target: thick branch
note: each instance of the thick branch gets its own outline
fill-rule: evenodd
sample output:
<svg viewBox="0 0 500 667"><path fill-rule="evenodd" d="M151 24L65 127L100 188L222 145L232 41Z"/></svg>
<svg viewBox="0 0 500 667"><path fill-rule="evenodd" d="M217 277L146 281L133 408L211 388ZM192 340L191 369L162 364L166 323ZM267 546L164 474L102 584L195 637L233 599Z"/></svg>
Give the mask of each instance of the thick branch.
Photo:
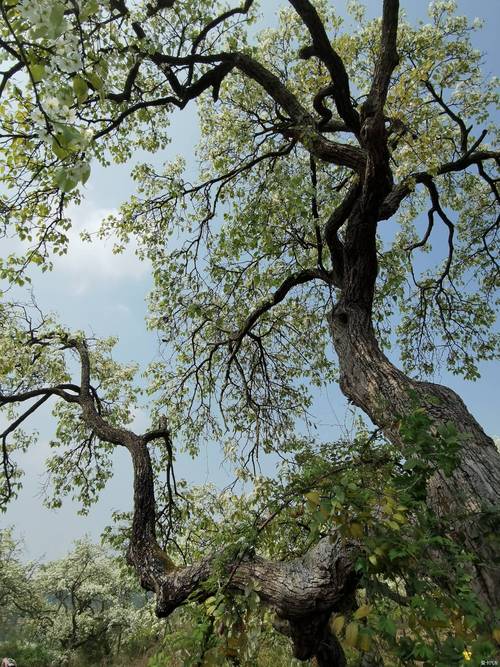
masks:
<svg viewBox="0 0 500 667"><path fill-rule="evenodd" d="M64 339L64 346L78 352L81 368L81 386L78 397L84 420L100 439L126 447L132 456L134 472L134 507L129 559L138 572L143 586L157 593L157 610L159 615L168 615L209 579L216 561L221 555L210 555L193 565L178 569L172 569L172 564L158 546L155 533L155 501L153 468L146 443L169 434L163 426L140 436L127 429L112 425L98 412L91 388L91 364L86 342L80 339ZM282 617L296 620L330 611L352 592L358 580L352 568L358 545L353 542L324 538L304 556L287 563L274 563L258 557L250 557L245 551L236 561L226 564L230 587L240 590L251 585L255 585L263 602L273 606ZM294 285L318 277L317 270L295 276ZM293 285L286 283L274 296L273 301L278 302ZM255 313L245 324L249 331L257 315ZM205 586L202 595L209 594ZM38 403L47 399L45 394Z"/></svg>
<svg viewBox="0 0 500 667"><path fill-rule="evenodd" d="M477 164L490 159L495 160L498 164L500 160L500 152L496 151L488 150L474 151L470 151L463 156L454 161L451 161L444 164L438 169L438 174L442 174L461 171L472 165Z"/></svg>
<svg viewBox="0 0 500 667"><path fill-rule="evenodd" d="M375 70L367 103L371 108L374 113L382 113L385 103L392 74L399 61L396 47L397 39L399 0L384 0L383 6L383 10L380 48L378 58L375 66Z"/></svg>
<svg viewBox="0 0 500 667"><path fill-rule="evenodd" d="M327 67L334 85L333 95L338 113L348 126L358 133L360 128L359 115L352 105L349 84L349 79L342 59L332 46L320 17L312 3L308 0L288 0L299 15L308 29L312 40L312 49L302 50L303 57L317 56Z"/></svg>
<svg viewBox="0 0 500 667"><path fill-rule="evenodd" d="M380 206L378 220L386 220L393 216L397 211L402 202L414 189L416 184L428 182L433 177L427 172L417 172L410 175L405 179L396 185L386 197ZM488 150L484 150L478 151L474 150L470 151L456 160L442 164L437 170L437 175L463 171L473 165L477 165L481 176L487 182L491 184L492 180L484 170L483 162L489 160L495 160L498 164L500 160L500 152ZM491 188L497 199L498 194L495 189Z"/></svg>
<svg viewBox="0 0 500 667"><path fill-rule="evenodd" d="M200 76L200 78L189 86L178 88L174 91L180 96L171 95L149 100L143 100L132 105L127 108L122 112L106 127L95 134L94 139L100 138L120 126L127 117L142 109L156 107L164 107L175 106L182 110L187 105L189 101L195 99L212 86L214 93L214 98L218 97L218 92L223 79L233 67L232 63L222 62L217 65L212 69ZM109 99L120 102L126 99L130 94L126 87L125 91L118 95L114 94L108 95ZM134 74L132 69L129 77ZM134 75L131 80L133 81Z"/></svg>
<svg viewBox="0 0 500 667"><path fill-rule="evenodd" d="M114 94L112 93L108 94L108 99L120 103L125 101L129 101L131 97L133 87L139 73L142 60L138 59L131 68L127 76L123 92Z"/></svg>
<svg viewBox="0 0 500 667"><path fill-rule="evenodd" d="M332 611L351 595L357 583L358 577L352 570L357 553L357 545L353 542L327 537L322 539L303 556L290 561L274 562L257 557L245 557L235 563L228 563L226 571L231 578L231 587L241 590L250 585L257 590L262 601L273 607L281 618L297 620L318 613ZM163 578L161 589L157 604L157 611L160 616L167 616L179 606L207 580L214 566L216 557L210 556L193 565L177 570ZM211 594L204 586L204 595Z"/></svg>
<svg viewBox="0 0 500 667"><path fill-rule="evenodd" d="M333 115L331 110L325 105L325 101L328 97L332 97L334 93L334 88L333 84L331 84L322 88L321 88L315 96L313 102L313 106L315 110L322 118L319 124L319 128L323 129L332 118Z"/></svg>
<svg viewBox="0 0 500 667"><path fill-rule="evenodd" d="M79 386L71 384L61 384L53 387L46 387L15 393L11 395L5 395L0 392L0 407L9 404L22 402L41 396L58 396L68 402L77 402L78 400L77 396L72 394L68 394L67 391L71 391L77 394L81 391Z"/></svg>
<svg viewBox="0 0 500 667"><path fill-rule="evenodd" d="M160 67L175 66L213 65L214 67L202 74L198 80L187 86L182 86L177 80L173 81L173 75L171 71L169 79L175 94L151 100L140 101L126 109L105 128L96 134L95 138L105 135L117 127L130 115L143 108L174 105L181 109L185 107L189 101L198 97L206 90L212 86L214 98L217 98L222 80L235 68L260 85L278 105L282 107L293 121L282 129L283 135L298 140L313 156L330 163L345 166L358 171L363 170L366 160L364 152L355 146L331 141L324 137L317 127L314 118L302 105L294 94L267 68L247 54L239 52L232 53L228 52L212 55L194 54L187 56L174 56L157 52L153 54L143 54ZM340 124L331 121L329 131L349 129Z"/></svg>
<svg viewBox="0 0 500 667"><path fill-rule="evenodd" d="M238 53L230 56L238 69L261 85L266 91L290 116L294 124L287 129L288 133L299 141L314 155L322 160L357 170L363 167L365 160L363 152L353 146L330 141L323 137L321 133L317 131L314 119L298 101L296 97L282 83L279 78L255 60L245 54Z"/></svg>

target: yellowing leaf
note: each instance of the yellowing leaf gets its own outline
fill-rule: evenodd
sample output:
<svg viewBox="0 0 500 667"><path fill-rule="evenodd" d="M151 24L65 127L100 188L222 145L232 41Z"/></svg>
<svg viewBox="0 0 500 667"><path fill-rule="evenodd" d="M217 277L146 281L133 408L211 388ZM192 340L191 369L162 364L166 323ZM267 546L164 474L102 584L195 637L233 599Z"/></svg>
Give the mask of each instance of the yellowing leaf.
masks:
<svg viewBox="0 0 500 667"><path fill-rule="evenodd" d="M357 523L351 523L349 527L349 531L352 536L356 538L362 538L363 536L363 528L361 524Z"/></svg>
<svg viewBox="0 0 500 667"><path fill-rule="evenodd" d="M492 633L492 635L494 639L497 643L500 643L500 628L495 628Z"/></svg>
<svg viewBox="0 0 500 667"><path fill-rule="evenodd" d="M305 498L313 505L319 505L320 503L320 496L318 492L316 491L312 491L306 494L305 493Z"/></svg>
<svg viewBox="0 0 500 667"><path fill-rule="evenodd" d="M425 628L429 628L433 629L440 628L445 628L448 626L448 622L446 621L441 620L437 619L433 619L431 620L422 620L421 623Z"/></svg>
<svg viewBox="0 0 500 667"><path fill-rule="evenodd" d="M352 647L356 645L359 629L358 623L350 622L347 627L345 634L345 640L347 644Z"/></svg>
<svg viewBox="0 0 500 667"><path fill-rule="evenodd" d="M338 615L340 616L335 616L330 622L330 628L332 632L336 635L340 634L344 626L345 621L345 617L342 615Z"/></svg>
<svg viewBox="0 0 500 667"><path fill-rule="evenodd" d="M214 596L211 596L205 600L205 604L206 610L208 614L213 614L218 605L217 600Z"/></svg>
<svg viewBox="0 0 500 667"><path fill-rule="evenodd" d="M377 566L378 562L378 561L377 557L373 554L369 556L369 560L370 562L373 566Z"/></svg>
<svg viewBox="0 0 500 667"><path fill-rule="evenodd" d="M358 646L360 650L364 651L365 652L370 650L371 646L371 638L369 634L365 633L363 633L360 637Z"/></svg>
<svg viewBox="0 0 500 667"><path fill-rule="evenodd" d="M372 608L371 605L363 605L358 608L354 614L354 618L358 620L367 617L371 611Z"/></svg>
<svg viewBox="0 0 500 667"><path fill-rule="evenodd" d="M227 644L228 648L234 650L232 651L236 651L243 645L245 637L243 633L240 633L240 634L232 636L227 638Z"/></svg>

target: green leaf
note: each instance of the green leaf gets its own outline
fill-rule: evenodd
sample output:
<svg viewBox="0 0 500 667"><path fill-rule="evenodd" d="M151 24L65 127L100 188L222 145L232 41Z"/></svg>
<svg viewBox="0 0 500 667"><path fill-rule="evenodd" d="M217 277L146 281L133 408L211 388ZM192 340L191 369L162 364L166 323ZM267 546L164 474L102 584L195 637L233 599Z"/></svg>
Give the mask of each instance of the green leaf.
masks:
<svg viewBox="0 0 500 667"><path fill-rule="evenodd" d="M43 78L45 74L46 68L44 64L40 63L35 63L30 66L30 70L33 81L36 83L40 82Z"/></svg>
<svg viewBox="0 0 500 667"><path fill-rule="evenodd" d="M379 618L379 626L380 630L391 637L395 637L397 628L395 622L389 617Z"/></svg>
<svg viewBox="0 0 500 667"><path fill-rule="evenodd" d="M88 180L90 176L91 172L91 168L89 163L84 163L81 168L80 175L80 183L85 184Z"/></svg>
<svg viewBox="0 0 500 667"><path fill-rule="evenodd" d="M81 104L87 99L89 90L87 82L79 75L76 75L73 79L73 88L77 98L78 103Z"/></svg>
<svg viewBox="0 0 500 667"><path fill-rule="evenodd" d="M61 36L64 30L65 25L64 20L64 14L65 8L64 4L58 3L54 3L51 10L50 15L50 24L49 28L46 33L48 37L52 39L56 39Z"/></svg>
<svg viewBox="0 0 500 667"><path fill-rule="evenodd" d="M70 153L60 142L57 137L54 137L52 141L52 151L59 159L64 160Z"/></svg>
<svg viewBox="0 0 500 667"><path fill-rule="evenodd" d="M70 153L74 153L83 148L86 144L86 138L75 128L69 125L60 126L60 130L53 139L52 144L52 150L58 158L63 159L67 157Z"/></svg>
<svg viewBox="0 0 500 667"><path fill-rule="evenodd" d="M86 75L87 80L94 89L99 92L103 89L104 84L101 78L94 72L91 72L87 74Z"/></svg>
<svg viewBox="0 0 500 667"><path fill-rule="evenodd" d="M61 169L56 172L54 176L54 180L57 186L64 192L69 192L75 188L78 184L78 180L77 180L72 176L70 171L65 169Z"/></svg>
<svg viewBox="0 0 500 667"><path fill-rule="evenodd" d="M85 5L80 12L80 22L84 22L99 11L99 4L97 0L88 0Z"/></svg>

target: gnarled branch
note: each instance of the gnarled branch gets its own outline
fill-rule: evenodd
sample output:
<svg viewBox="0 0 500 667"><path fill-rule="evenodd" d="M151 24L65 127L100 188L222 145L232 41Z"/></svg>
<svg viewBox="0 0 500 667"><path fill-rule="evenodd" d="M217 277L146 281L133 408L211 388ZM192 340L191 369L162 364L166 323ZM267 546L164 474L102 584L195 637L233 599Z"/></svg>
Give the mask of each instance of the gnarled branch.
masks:
<svg viewBox="0 0 500 667"><path fill-rule="evenodd" d="M340 116L348 126L357 134L360 128L359 116L352 103L348 76L343 61L331 44L322 21L316 9L309 0L288 0L302 19L310 34L312 41L312 48L302 51L303 57L317 56L325 65L331 77L333 85L333 94L337 110Z"/></svg>

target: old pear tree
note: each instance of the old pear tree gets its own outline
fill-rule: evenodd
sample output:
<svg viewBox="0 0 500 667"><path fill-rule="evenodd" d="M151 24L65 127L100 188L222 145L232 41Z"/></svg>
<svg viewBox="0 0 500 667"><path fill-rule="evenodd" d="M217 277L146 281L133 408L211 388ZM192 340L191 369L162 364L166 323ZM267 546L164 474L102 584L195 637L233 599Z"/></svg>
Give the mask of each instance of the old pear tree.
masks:
<svg viewBox="0 0 500 667"><path fill-rule="evenodd" d="M21 481L15 454L37 443L26 425L45 402L54 402L59 450L49 462L55 504L74 491L85 506L95 501L110 474L114 448L127 448L134 468L134 508L128 533L128 558L145 588L155 593L157 615L166 617L183 604L202 611L204 661L216 650L222 635L236 637L240 659L251 650L249 629L272 627L290 639L296 659L342 665L362 652L374 662L385 654L402 663L459 664L464 655L475 660L493 654L500 583L497 552L500 455L455 391L427 380L439 366L475 380L478 362L496 357L499 339L494 330L498 261L497 133L488 116L497 100L496 83L483 77L481 55L470 42L478 26L457 15L453 0L432 2L428 24L410 26L397 0L381 0L378 20L365 19L361 5L350 3L356 27L349 30L327 0L283 0L278 24L256 34L257 3L174 0L4 0L0 1L2 222L5 235L16 234L24 250L2 258L2 278L22 286L33 264L50 269L51 256L66 251L69 203L80 201L93 164L125 163L140 149L156 154L153 163L134 167L137 192L102 228L101 235L114 234L120 247L136 238L140 255L151 263L154 281L149 324L164 340L164 355L149 368L146 395L134 383L135 368L118 364L110 354L115 341L97 341L67 330L52 317L4 299L1 312L1 404L8 424L2 435L4 504L14 497ZM307 434L313 387L335 383L378 429L347 443L324 442ZM205 441L219 445L254 491L219 494L175 481L175 456L182 449L194 454ZM196 103L199 113L198 179L187 178L183 157L159 167L161 153L170 139L169 117ZM285 461L273 480L258 475L258 456L273 451ZM128 426L141 400L151 411L151 430L138 434Z"/></svg>

